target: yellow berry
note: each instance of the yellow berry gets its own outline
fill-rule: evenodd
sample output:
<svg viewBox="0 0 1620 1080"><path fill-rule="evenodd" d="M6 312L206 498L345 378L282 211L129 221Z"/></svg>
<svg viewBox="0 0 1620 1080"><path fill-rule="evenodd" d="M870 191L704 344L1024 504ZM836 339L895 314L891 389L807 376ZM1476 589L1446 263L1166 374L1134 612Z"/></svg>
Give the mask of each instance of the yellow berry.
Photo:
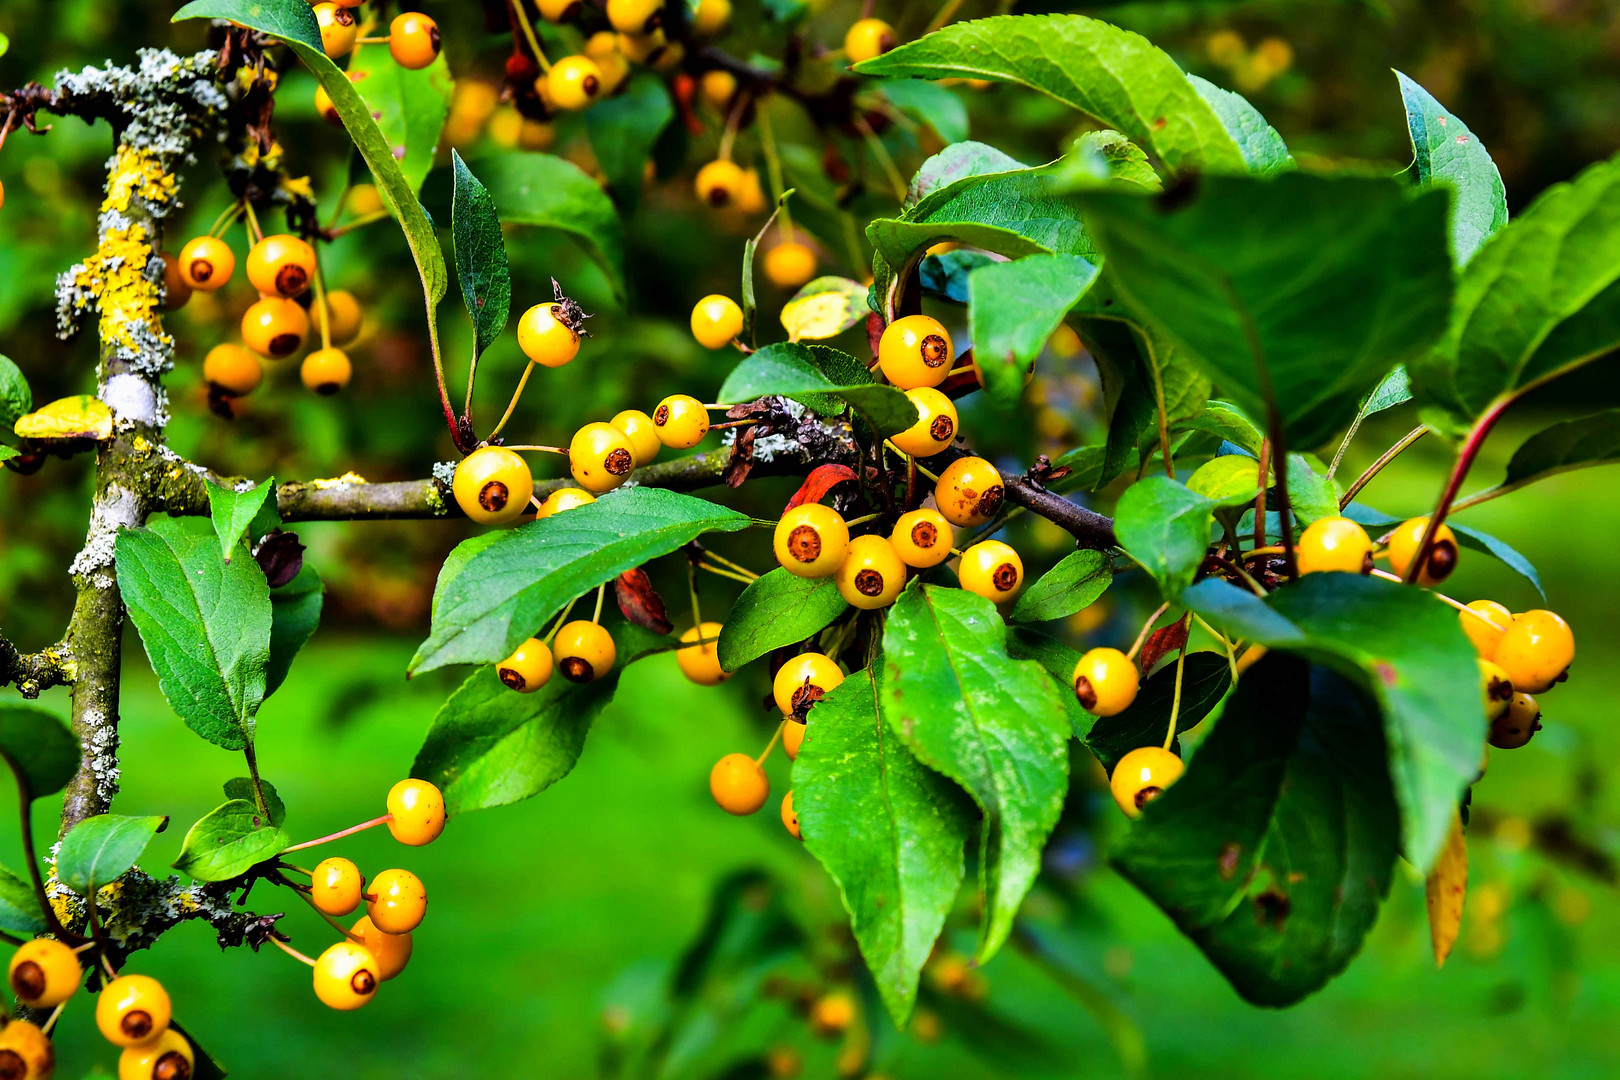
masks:
<svg viewBox="0 0 1620 1080"><path fill-rule="evenodd" d="M638 410L624 410L615 415L609 423L624 434L630 443L637 468L655 460L662 447L657 425L650 416Z"/></svg>
<svg viewBox="0 0 1620 1080"><path fill-rule="evenodd" d="M1481 695L1487 721L1493 722L1507 712L1514 696L1514 686L1508 674L1497 664L1492 661L1481 658L1477 661L1479 667L1481 683Z"/></svg>
<svg viewBox="0 0 1620 1080"><path fill-rule="evenodd" d="M546 497L536 515L537 520L549 517L557 513L596 501L595 496L581 488L565 487L553 491Z"/></svg>
<svg viewBox="0 0 1620 1080"><path fill-rule="evenodd" d="M963 457L953 462L941 473L935 489L935 499L939 510L951 524L966 527L982 525L994 517L1003 504L1005 491L1001 475L993 464L981 457Z"/></svg>
<svg viewBox="0 0 1620 1080"><path fill-rule="evenodd" d="M341 116L327 91L323 85L317 84L313 97L314 110L329 124L336 127L341 127L343 123Z"/></svg>
<svg viewBox="0 0 1620 1080"><path fill-rule="evenodd" d="M375 956L361 944L348 940L343 940L329 947L318 957L313 969L313 988L318 999L328 1007L343 1011L352 1011L370 1003L381 980Z"/></svg>
<svg viewBox="0 0 1620 1080"><path fill-rule="evenodd" d="M324 308L329 337L334 344L341 345L350 343L359 333L363 319L362 308L353 294L347 290L334 290L326 293Z"/></svg>
<svg viewBox="0 0 1620 1080"><path fill-rule="evenodd" d="M408 69L417 70L430 66L439 55L442 45L440 33L435 20L421 13L412 11L397 15L390 24L389 49L396 62Z"/></svg>
<svg viewBox="0 0 1620 1080"><path fill-rule="evenodd" d="M1499 603L1489 600L1478 600L1467 605L1468 611L1459 612L1458 617L1463 630L1470 640L1480 657L1489 658L1493 656L1506 630L1512 625L1513 619L1511 611Z"/></svg>
<svg viewBox="0 0 1620 1080"><path fill-rule="evenodd" d="M743 326L743 314L739 305L728 297L716 293L703 298L695 305L690 318L690 326L695 339L707 349L722 349L741 333Z"/></svg>
<svg viewBox="0 0 1620 1080"><path fill-rule="evenodd" d="M580 0L537 0L537 7L542 16L547 20L554 23L558 23L572 20L579 12L582 5Z"/></svg>
<svg viewBox="0 0 1620 1080"><path fill-rule="evenodd" d="M312 874L310 898L316 908L327 915L338 916L349 914L359 906L364 888L364 878L355 864L346 858L330 857L318 862Z"/></svg>
<svg viewBox="0 0 1620 1080"><path fill-rule="evenodd" d="M1541 727L1539 706L1532 696L1521 692L1515 692L1506 710L1491 723L1488 739L1490 745L1499 749L1515 749L1524 746Z"/></svg>
<svg viewBox="0 0 1620 1080"><path fill-rule="evenodd" d="M1185 767L1181 759L1171 752L1158 746L1146 746L1130 751L1119 760L1110 779L1110 788L1117 804L1128 817L1138 817L1147 803L1159 796L1184 773Z"/></svg>
<svg viewBox="0 0 1620 1080"><path fill-rule="evenodd" d="M389 815L388 828L395 840L409 846L422 846L433 841L442 833L446 820L446 813L443 795L434 784L420 779L409 778L398 781L391 789L386 799L386 808Z"/></svg>
<svg viewBox="0 0 1620 1080"><path fill-rule="evenodd" d="M664 12L664 0L607 0L606 13L610 24L619 32L629 34L645 34L661 28Z"/></svg>
<svg viewBox="0 0 1620 1080"><path fill-rule="evenodd" d="M717 653L717 641L722 629L722 623L706 621L685 631L681 636L682 647L676 651L677 662L684 675L693 682L705 686L718 685L729 678L730 674L721 668ZM701 639L709 639L700 644L693 644Z"/></svg>
<svg viewBox="0 0 1620 1080"><path fill-rule="evenodd" d="M730 205L739 195L744 182L742 169L735 163L729 160L715 160L704 165L699 171L695 180L695 190L700 201L712 207L720 208Z"/></svg>
<svg viewBox="0 0 1620 1080"><path fill-rule="evenodd" d="M295 300L267 295L250 306L244 314L241 323L241 332L244 344L258 355L274 359L283 359L298 351L302 346L309 329L308 314Z"/></svg>
<svg viewBox="0 0 1620 1080"><path fill-rule="evenodd" d="M183 247L178 258L181 277L194 290L211 292L223 287L233 275L236 261L234 253L225 241L211 236L202 236L188 241Z"/></svg>
<svg viewBox="0 0 1620 1080"><path fill-rule="evenodd" d="M553 64L550 72L544 77L551 100L558 108L569 111L580 111L593 103L601 92L603 83L601 70L593 60L581 55L565 57Z"/></svg>
<svg viewBox="0 0 1620 1080"><path fill-rule="evenodd" d="M632 444L624 432L609 423L593 422L580 428L571 441L569 449L570 471L576 482L588 491L599 494L617 487L627 479L635 467L636 459Z"/></svg>
<svg viewBox="0 0 1620 1080"><path fill-rule="evenodd" d="M827 577L835 573L843 563L849 544L848 528L841 515L829 507L816 503L806 503L786 511L776 526L774 537L774 548L779 564L797 576L811 578Z"/></svg>
<svg viewBox="0 0 1620 1080"><path fill-rule="evenodd" d="M882 20L874 18L863 18L852 24L846 32L844 48L847 59L853 64L879 56L895 47L897 39L892 27Z"/></svg>
<svg viewBox="0 0 1620 1080"><path fill-rule="evenodd" d="M705 99L717 109L728 109L736 93L738 84L736 77L730 72L719 68L703 73L701 86Z"/></svg>
<svg viewBox="0 0 1620 1080"><path fill-rule="evenodd" d="M192 289L181 272L178 257L168 252L162 252L161 256L164 262L164 293L163 308L167 311L177 310L185 306L192 294Z"/></svg>
<svg viewBox="0 0 1620 1080"><path fill-rule="evenodd" d="M1459 549L1455 536L1450 527L1442 524L1436 531L1426 563L1414 580L1421 586L1433 586L1448 577L1458 563ZM1420 543L1429 521L1427 516L1408 520L1398 527L1389 539L1388 552L1392 571L1404 579L1412 563L1416 560Z"/></svg>
<svg viewBox="0 0 1620 1080"><path fill-rule="evenodd" d="M125 1047L147 1042L158 1037L169 1025L173 1013L169 996L157 979L142 975L123 975L106 983L96 1001L96 1022L103 1036L115 1045Z"/></svg>
<svg viewBox="0 0 1620 1080"><path fill-rule="evenodd" d="M55 1066L55 1057L53 1044L41 1028L29 1020L14 1019L0 1031L0 1077L14 1077L18 1080L50 1080Z"/></svg>
<svg viewBox="0 0 1620 1080"><path fill-rule="evenodd" d="M937 320L925 315L910 315L895 320L887 326L880 337L878 355L880 369L889 382L904 390L937 386L949 375L955 355L952 340L946 328Z"/></svg>
<svg viewBox="0 0 1620 1080"><path fill-rule="evenodd" d="M1077 699L1086 710L1097 716L1113 716L1124 710L1135 700L1139 687L1140 674L1134 662L1116 648L1094 648L1083 655L1074 669L1072 681Z"/></svg>
<svg viewBox="0 0 1620 1080"><path fill-rule="evenodd" d="M857 1008L854 1000L847 992L835 991L821 997L812 1003L808 1019L813 1032L821 1037L830 1037L847 1031L853 1024L857 1015Z"/></svg>
<svg viewBox="0 0 1620 1080"><path fill-rule="evenodd" d="M386 933L405 933L413 930L424 920L427 903L425 888L417 876L403 869L389 869L378 874L370 884L370 895L374 898L367 901L367 915L378 929Z"/></svg>
<svg viewBox="0 0 1620 1080"><path fill-rule="evenodd" d="M673 449L688 449L700 442L709 430L708 413L701 401L689 395L675 394L662 400L652 414L658 437L664 445Z"/></svg>
<svg viewBox="0 0 1620 1080"><path fill-rule="evenodd" d="M821 653L807 652L792 657L779 668L773 679L773 698L782 715L791 721L804 722L815 704L844 681L844 674L831 658Z"/></svg>
<svg viewBox="0 0 1620 1080"><path fill-rule="evenodd" d="M521 693L532 693L542 688L550 679L553 672L554 660L550 649L544 642L536 638L528 638L508 657L497 665L497 675L501 682L509 688Z"/></svg>
<svg viewBox="0 0 1620 1080"><path fill-rule="evenodd" d="M262 365L258 358L240 346L229 344L220 344L210 350L204 360L204 375L206 380L230 396L243 396L250 393L260 385L263 375Z"/></svg>
<svg viewBox="0 0 1620 1080"><path fill-rule="evenodd" d="M692 29L698 34L704 36L713 36L725 27L732 14L732 0L699 0L698 8L691 18Z"/></svg>
<svg viewBox="0 0 1620 1080"><path fill-rule="evenodd" d="M790 760L795 760L799 753L807 728L807 724L786 718L782 728L782 745Z"/></svg>
<svg viewBox="0 0 1620 1080"><path fill-rule="evenodd" d="M955 404L944 394L935 388L924 386L906 391L906 395L917 410L920 419L909 428L893 436L892 441L902 451L914 457L930 457L940 452L950 445L958 429L958 416Z"/></svg>
<svg viewBox="0 0 1620 1080"><path fill-rule="evenodd" d="M906 583L906 566L890 541L880 535L864 535L848 541L845 557L835 572L835 583L841 595L853 607L869 610L889 606L898 596Z"/></svg>
<svg viewBox="0 0 1620 1080"><path fill-rule="evenodd" d="M558 631L554 640L554 650L558 667L566 678L575 683L588 683L607 674L616 662L616 646L609 632L597 623L583 620L576 620L566 624Z"/></svg>
<svg viewBox="0 0 1620 1080"><path fill-rule="evenodd" d="M300 379L308 389L322 396L331 396L342 390L352 377L352 365L346 353L342 349L331 347L312 351L303 361L300 368Z"/></svg>
<svg viewBox="0 0 1620 1080"><path fill-rule="evenodd" d="M193 1074L195 1055L189 1040L171 1027L155 1040L124 1048L119 1059L119 1080L188 1080Z"/></svg>
<svg viewBox="0 0 1620 1080"><path fill-rule="evenodd" d="M721 758L711 770L710 781L711 795L720 807L732 815L745 816L754 813L763 805L769 795L769 783L762 768L751 758L744 754L734 753Z"/></svg>
<svg viewBox="0 0 1620 1080"><path fill-rule="evenodd" d="M389 981L402 972L408 963L413 950L412 935L408 932L400 934L387 934L377 929L368 917L362 916L351 929L351 933L360 937L366 950L371 953L376 962L376 973L380 981Z"/></svg>
<svg viewBox="0 0 1620 1080"><path fill-rule="evenodd" d="M511 450L491 446L476 449L459 463L453 478L452 489L458 504L472 521L484 524L506 523L522 515L533 495L533 479L526 462Z"/></svg>
<svg viewBox="0 0 1620 1080"><path fill-rule="evenodd" d="M568 364L577 354L581 343L577 320L572 313L576 309L561 302L536 304L529 308L518 322L518 341L520 348L531 361L550 368L556 368Z"/></svg>
<svg viewBox="0 0 1620 1080"><path fill-rule="evenodd" d="M1321 518L1311 523L1300 536L1296 548L1297 567L1301 574L1330 571L1362 574L1371 568L1372 541L1361 525L1347 518L1334 516Z"/></svg>
<svg viewBox="0 0 1620 1080"><path fill-rule="evenodd" d="M949 521L936 509L924 508L904 513L898 520L891 533L890 539L901 558L907 565L920 569L936 566L950 557L953 544L953 532Z"/></svg>
<svg viewBox="0 0 1620 1080"><path fill-rule="evenodd" d="M1493 659L1506 671L1515 688L1531 694L1544 692L1563 679L1574 657L1575 645L1571 629L1563 618L1548 610L1532 610L1514 616L1496 648Z"/></svg>
<svg viewBox="0 0 1620 1080"><path fill-rule="evenodd" d="M780 808L781 818L784 826L795 839L803 840L797 815L794 808L793 793L791 788L784 796Z"/></svg>
<svg viewBox="0 0 1620 1080"><path fill-rule="evenodd" d="M16 949L9 963L8 980L12 993L26 1006L37 1009L53 1008L70 998L79 987L83 974L77 955L71 947L55 939L39 938L25 942Z"/></svg>
<svg viewBox="0 0 1620 1080"><path fill-rule="evenodd" d="M796 288L806 283L814 276L817 266L817 257L810 247L798 241L784 241L767 250L764 260L764 270L767 277L772 283L781 288Z"/></svg>
<svg viewBox="0 0 1620 1080"><path fill-rule="evenodd" d="M1023 569L1020 557L1012 547L998 540L985 540L965 550L959 566L958 575L962 588L997 603L1009 599L1018 591L1023 579Z"/></svg>

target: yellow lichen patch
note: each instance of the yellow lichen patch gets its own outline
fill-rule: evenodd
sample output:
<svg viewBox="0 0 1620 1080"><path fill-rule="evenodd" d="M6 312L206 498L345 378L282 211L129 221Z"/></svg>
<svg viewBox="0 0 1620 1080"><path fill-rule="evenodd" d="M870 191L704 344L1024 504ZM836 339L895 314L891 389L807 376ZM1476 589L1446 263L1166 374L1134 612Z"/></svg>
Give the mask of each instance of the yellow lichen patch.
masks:
<svg viewBox="0 0 1620 1080"><path fill-rule="evenodd" d="M126 212L129 208L132 197L137 196L149 203L160 204L167 203L173 199L176 191L176 178L165 170L161 163L149 153L121 144L117 150L113 167L109 174L106 196L101 207L102 211Z"/></svg>
<svg viewBox="0 0 1620 1080"><path fill-rule="evenodd" d="M18 419L13 428L19 438L41 441L69 439L91 439L99 442L111 437L113 426L113 417L109 407L97 398L87 395L79 395L55 401Z"/></svg>
<svg viewBox="0 0 1620 1080"><path fill-rule="evenodd" d="M158 302L159 284L146 276L144 270L152 251L145 228L137 223L127 227L107 230L96 254L86 260L85 269L90 291L96 298L100 312L100 333L103 341L115 343L123 349L137 353L144 347L134 330L144 325L152 337L163 334L155 313Z"/></svg>
<svg viewBox="0 0 1620 1080"><path fill-rule="evenodd" d="M347 485L369 483L364 477L352 471L350 471L337 478L316 479L309 482L309 486L318 490Z"/></svg>
<svg viewBox="0 0 1620 1080"><path fill-rule="evenodd" d="M280 180L279 185L280 190L286 192L294 197L308 201L313 202L314 198L312 183L308 176L301 177L285 177Z"/></svg>

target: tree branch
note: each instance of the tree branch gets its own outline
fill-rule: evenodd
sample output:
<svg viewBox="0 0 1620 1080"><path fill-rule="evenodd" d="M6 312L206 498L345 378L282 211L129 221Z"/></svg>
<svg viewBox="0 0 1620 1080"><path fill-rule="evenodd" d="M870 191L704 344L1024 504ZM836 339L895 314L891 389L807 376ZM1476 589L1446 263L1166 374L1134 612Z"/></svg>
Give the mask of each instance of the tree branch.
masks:
<svg viewBox="0 0 1620 1080"><path fill-rule="evenodd" d="M24 698L35 699L42 690L68 683L72 677L72 663L64 644L60 643L38 653L23 654L8 640L0 635L0 688L11 683Z"/></svg>

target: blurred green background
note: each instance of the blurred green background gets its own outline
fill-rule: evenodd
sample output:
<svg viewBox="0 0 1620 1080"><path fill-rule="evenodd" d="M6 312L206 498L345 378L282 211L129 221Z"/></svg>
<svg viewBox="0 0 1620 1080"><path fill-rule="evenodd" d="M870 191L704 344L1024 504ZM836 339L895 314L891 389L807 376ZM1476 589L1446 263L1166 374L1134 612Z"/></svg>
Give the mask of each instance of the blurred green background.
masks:
<svg viewBox="0 0 1620 1080"><path fill-rule="evenodd" d="M570 1077L639 1074L649 1056L671 1076L837 1075L865 1040L813 1037L805 1005L827 988L860 987L836 890L769 812L739 821L716 811L703 780L720 753L760 748L769 734L763 671L709 691L684 682L667 654L633 668L571 777L527 804L458 818L437 845L408 851L374 830L339 845L369 873L398 863L423 876L433 901L410 969L361 1014L335 1015L316 1004L304 970L277 952L219 951L206 928L185 926L132 965L165 979L186 1027L239 1077ZM894 1077L1199 1076L1610 1077L1620 1062L1620 943L1613 858L1620 808L1606 768L1620 744L1610 720L1620 645L1613 621L1614 474L1593 470L1560 477L1465 515L1529 556L1581 642L1575 676L1546 700L1547 728L1523 751L1496 754L1475 793L1470 892L1460 944L1443 972L1433 968L1420 879L1401 877L1362 956L1322 993L1286 1013L1249 1008L1157 911L1105 867L1108 837L1123 826L1088 761L1076 757L1073 797L1025 915L1026 933L964 991L930 971L912 1030L897 1034L860 998L872 1043L855 1074ZM1391 66L1406 71L1464 118L1500 162L1513 208L1620 145L1620 8L1598 0L1273 3L1126 3L1074 8L1141 30L1193 71L1248 94L1309 166L1368 160L1398 171L1410 154ZM298 530L329 587L324 625L260 718L260 763L286 799L295 837L316 836L376 814L388 785L404 774L455 674L403 681L441 558L469 530L453 522L304 526ZM369 312L352 386L337 400L306 395L291 364L279 365L233 423L207 413L199 370L207 347L232 338L243 297L199 298L169 321L179 341L170 433L175 449L223 471L298 479L356 470L372 480L416 478L453 453L436 416L416 285L400 238L385 222L322 250L329 286L353 289ZM596 315L582 356L527 397L511 430L538 443L677 390L712 395L730 362L691 343L685 315L703 292L734 292L741 242L759 223L711 217L692 202L690 176L715 150L718 116L699 110L704 132L672 147L626 223L631 302L620 309L600 272L566 239L529 230L509 234L517 308L548 298L553 274ZM0 348L28 373L39 402L92 388L95 343L52 338L53 276L90 250L108 131L61 119L47 138L14 132L0 153ZM0 628L26 649L57 639L73 596L64 568L84 538L89 465L82 459L0 477ZM165 704L130 633L121 811L174 817L145 860L154 873L175 856L186 824L212 808L240 762L192 737ZM7 0L0 83L47 82L59 67L132 60L135 45L199 48L200 26L169 27L170 3ZM1047 357L1020 422L965 401L964 428L976 447L1013 463L1096 436L1095 385L1089 363ZM1077 129L1074 114L1030 93L956 91L978 137L1033 163L1058 155ZM288 72L275 121L293 173L313 176L325 219L342 189L347 162L341 136L315 118L308 76ZM464 88L450 134L472 163L524 139L592 167L577 119L523 133L511 112ZM458 81L495 87L508 48L471 3L430 3ZM1466 491L1494 482L1513 447L1542 422L1613 401L1602 374L1536 402L1497 432ZM1375 482L1362 500L1392 514L1426 512L1451 460L1446 447L1425 439ZM1519 610L1539 602L1524 579L1470 551L1448 589L1462 600L1490 595ZM1127 577L1072 634L1117 645L1152 607ZM78 1002L61 1022L59 1076L76 1078L115 1060ZM184 176L185 207L170 246L206 227L228 200L207 157ZM504 402L521 362L510 331L484 362L478 400L486 418ZM783 32L752 0L739 0L731 51L779 53ZM1366 426L1343 466L1350 478L1417 420L1409 405ZM261 887L248 900L254 910L284 910L296 945L318 951L330 933L296 902ZM805 213L826 270L863 277L833 216ZM801 26L811 42L835 47L858 4L817 4ZM1013 535L1032 577L1064 551L1054 530L1020 526ZM780 108L779 137L813 162L824 147L790 106ZM794 485L767 479L726 498L771 514ZM717 541L720 552L762 570L770 561L762 536ZM938 7L884 2L877 11L914 35ZM908 174L929 147L896 128L885 145ZM446 304L447 356L467 356L465 322ZM893 206L879 178L851 204L869 216ZM736 587L711 578L702 587L706 613L722 613ZM682 626L681 579L667 566L655 574ZM667 991L684 955L694 992L677 1001ZM761 318L771 330L784 293L764 287ZM0 834L0 862L20 865L17 838ZM769 765L775 790L789 786L780 754ZM43 806L37 822L42 844L55 833ZM738 156L757 155L757 138L744 131ZM41 699L65 714L64 693Z"/></svg>

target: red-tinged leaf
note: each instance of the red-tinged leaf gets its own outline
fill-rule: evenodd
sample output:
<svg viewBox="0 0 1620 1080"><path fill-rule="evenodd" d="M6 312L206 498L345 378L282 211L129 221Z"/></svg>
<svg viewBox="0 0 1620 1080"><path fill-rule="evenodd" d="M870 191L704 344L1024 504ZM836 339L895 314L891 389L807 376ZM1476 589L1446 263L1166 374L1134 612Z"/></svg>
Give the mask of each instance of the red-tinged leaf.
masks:
<svg viewBox="0 0 1620 1080"><path fill-rule="evenodd" d="M627 620L641 627L660 635L668 635L674 628L668 619L665 604L652 585L649 577L643 568L637 567L620 574L614 581L615 597L621 611Z"/></svg>
<svg viewBox="0 0 1620 1080"><path fill-rule="evenodd" d="M1446 842L1434 867L1426 880L1426 897L1433 951L1437 967L1442 967L1450 953L1460 930L1468 873L1468 860L1466 840L1459 814L1453 820Z"/></svg>
<svg viewBox="0 0 1620 1080"><path fill-rule="evenodd" d="M753 463L753 452L755 441L762 425L755 424L742 429L734 442L731 456L724 471L723 480L726 485L732 488L738 488L744 483L750 474Z"/></svg>
<svg viewBox="0 0 1620 1080"><path fill-rule="evenodd" d="M1146 641L1139 655L1140 670L1144 673L1150 672L1157 663L1166 655L1184 648L1188 642L1189 618L1185 615L1173 623L1154 631Z"/></svg>
<svg viewBox="0 0 1620 1080"><path fill-rule="evenodd" d="M791 509L806 503L820 502L832 488L841 483L857 479L857 474L849 467L837 464L828 464L817 467L808 475L803 484L788 503L786 509Z"/></svg>
<svg viewBox="0 0 1620 1080"><path fill-rule="evenodd" d="M886 327L883 317L874 311L867 316L866 327L870 350L874 362L878 358L879 352L879 345L882 334Z"/></svg>

